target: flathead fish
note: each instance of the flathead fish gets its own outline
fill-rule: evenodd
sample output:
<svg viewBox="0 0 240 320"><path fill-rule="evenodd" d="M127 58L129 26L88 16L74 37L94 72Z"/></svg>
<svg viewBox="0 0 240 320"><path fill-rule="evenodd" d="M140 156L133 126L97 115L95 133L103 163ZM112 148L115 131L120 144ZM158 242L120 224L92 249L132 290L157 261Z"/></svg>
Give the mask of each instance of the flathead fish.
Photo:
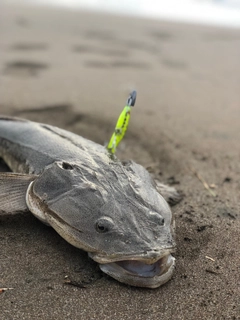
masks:
<svg viewBox="0 0 240 320"><path fill-rule="evenodd" d="M132 161L121 161L116 158L111 157L105 147L72 133L53 126L16 118L0 117L0 156L13 172L0 173L0 214L6 213L10 214L28 210L44 223L52 227L67 241L74 246L88 252L89 256L99 264L101 270L119 281L134 286L153 288L159 287L170 279L174 270L175 260L172 254L175 249L173 217L169 206L164 198L179 198L174 190L163 185L159 186L164 197L160 194L158 186L144 167Z"/></svg>

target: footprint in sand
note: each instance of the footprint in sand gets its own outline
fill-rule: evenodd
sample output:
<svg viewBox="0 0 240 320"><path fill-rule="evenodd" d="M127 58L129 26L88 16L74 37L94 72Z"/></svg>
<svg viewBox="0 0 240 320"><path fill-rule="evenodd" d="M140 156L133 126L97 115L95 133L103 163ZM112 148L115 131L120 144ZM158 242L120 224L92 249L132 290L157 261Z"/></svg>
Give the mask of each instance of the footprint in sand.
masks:
<svg viewBox="0 0 240 320"><path fill-rule="evenodd" d="M183 62L185 61L176 60L164 59L163 61L162 59L162 64L165 66L169 68L178 69L187 69L187 63Z"/></svg>
<svg viewBox="0 0 240 320"><path fill-rule="evenodd" d="M139 61L134 61L118 60L106 62L97 60L88 60L90 61L85 61L85 65L86 67L95 68L122 68L141 69L149 69L150 67L147 63Z"/></svg>
<svg viewBox="0 0 240 320"><path fill-rule="evenodd" d="M7 63L5 69L5 74L9 75L20 76L37 76L40 71L48 68L48 65L44 63L38 62L34 62L26 61L18 60L20 61L15 61Z"/></svg>
<svg viewBox="0 0 240 320"><path fill-rule="evenodd" d="M46 50L48 47L48 45L43 43L17 43L13 45L12 45L10 49L12 50L21 51L29 51Z"/></svg>

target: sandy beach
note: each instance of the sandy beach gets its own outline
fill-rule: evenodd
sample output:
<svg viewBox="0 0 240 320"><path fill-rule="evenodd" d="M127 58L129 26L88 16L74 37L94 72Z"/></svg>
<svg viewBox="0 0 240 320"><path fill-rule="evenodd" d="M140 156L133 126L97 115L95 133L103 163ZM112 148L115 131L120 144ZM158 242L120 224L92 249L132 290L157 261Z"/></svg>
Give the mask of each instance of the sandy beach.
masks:
<svg viewBox="0 0 240 320"><path fill-rule="evenodd" d="M30 214L0 217L0 288L13 288L0 294L0 320L65 319L137 319L185 320L194 319L228 319L235 320L240 319L240 146L240 30L168 22L52 8L10 5L3 2L0 7L0 114L25 118L58 126L103 144L109 139L116 121L130 91L136 89L138 93L136 105L133 110L129 130L118 150L118 156L123 159L131 159L143 165L163 182L172 185L183 194L183 200L172 208L176 221L176 270L172 279L162 287L153 290L126 286L103 274L86 253L69 245L52 229L44 225ZM83 288L67 285L66 279L87 285ZM1 163L1 172L7 169Z"/></svg>

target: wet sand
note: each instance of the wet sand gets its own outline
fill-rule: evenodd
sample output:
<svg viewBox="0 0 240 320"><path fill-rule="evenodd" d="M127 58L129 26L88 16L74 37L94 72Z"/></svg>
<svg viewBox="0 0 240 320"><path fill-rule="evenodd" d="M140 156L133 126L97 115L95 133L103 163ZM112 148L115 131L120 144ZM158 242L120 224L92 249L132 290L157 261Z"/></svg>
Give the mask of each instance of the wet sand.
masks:
<svg viewBox="0 0 240 320"><path fill-rule="evenodd" d="M0 4L0 114L18 116L59 126L103 144L108 140L118 116L130 91L135 88L138 92L137 103L133 110L129 132L117 152L120 158L131 158L145 166L163 182L174 186L185 195L182 202L172 208L176 218L177 262L175 274L167 284L154 290L131 287L121 284L100 272L97 264L90 260L86 253L69 245L52 229L42 224L30 214L0 217L0 287L14 288L0 294L0 319L140 319L240 319L240 257L240 218L239 214L240 204L240 92L240 30L235 30L183 24L83 12L41 8L22 7ZM87 288L65 285L66 277L79 284L84 283Z"/></svg>

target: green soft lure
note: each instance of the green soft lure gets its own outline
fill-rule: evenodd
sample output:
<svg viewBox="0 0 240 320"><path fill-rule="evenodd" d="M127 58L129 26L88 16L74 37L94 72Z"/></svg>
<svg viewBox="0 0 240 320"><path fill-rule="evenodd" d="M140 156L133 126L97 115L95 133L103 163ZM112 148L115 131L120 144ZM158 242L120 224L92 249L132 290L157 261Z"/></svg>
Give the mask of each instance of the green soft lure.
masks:
<svg viewBox="0 0 240 320"><path fill-rule="evenodd" d="M108 151L112 154L115 154L116 149L118 145L123 138L127 129L129 123L130 117L131 107L133 107L135 103L136 99L136 91L132 91L123 110L120 115L116 124L114 132L109 142L107 147Z"/></svg>

